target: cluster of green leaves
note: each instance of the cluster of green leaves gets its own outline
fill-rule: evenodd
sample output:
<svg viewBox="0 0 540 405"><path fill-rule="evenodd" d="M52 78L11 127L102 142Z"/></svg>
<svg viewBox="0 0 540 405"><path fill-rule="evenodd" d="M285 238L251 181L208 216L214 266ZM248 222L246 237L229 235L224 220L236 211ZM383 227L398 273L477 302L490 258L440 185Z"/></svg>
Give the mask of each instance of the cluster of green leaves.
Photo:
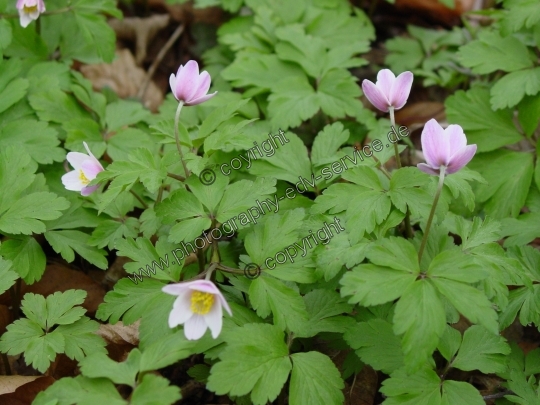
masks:
<svg viewBox="0 0 540 405"><path fill-rule="evenodd" d="M425 87L436 85L449 88L454 88L467 81L468 77L459 67L459 60L456 52L460 46L465 44L468 32L465 28L455 27L451 31L430 29L409 25L407 29L410 37L397 37L387 40L385 45L389 52L385 59L386 63L393 72L411 71L417 77L424 77L423 84Z"/></svg>
<svg viewBox="0 0 540 405"><path fill-rule="evenodd" d="M532 8L526 15L518 10L530 6L531 0L507 0L493 27L480 28L476 39L466 44L462 30L434 32L409 26L412 39L395 39L387 44L395 50L386 61L397 72L409 68L428 85L453 86L466 83L463 68L501 78L497 83L482 79L446 100L448 119L463 126L470 142L478 145L479 154L468 168L447 177L422 259L417 256L438 181L410 166L387 172L379 170L394 154L388 146L373 159L360 158L351 146L367 137L385 142L390 124L361 107L359 87L349 69L362 66L375 32L367 16L344 0L258 1L201 1L200 6L219 4L231 13L246 7L218 30L219 45L206 51L203 57L218 95L201 105L183 108L178 129L173 122L178 103L170 94L155 115L137 103L93 91L90 83L70 67L73 58L85 62L110 61L115 40L104 27L103 14L119 15L110 2L72 3L64 14L42 15L40 30L22 30L15 20L0 19L0 46L5 57L0 68L0 188L9 192L0 194L0 276L0 292L9 289L19 277L29 284L41 278L47 264L42 246L48 245L70 263L78 256L105 270L109 252L130 259L123 268L131 275L146 269L143 281L120 278L95 315L102 322L132 324L140 319L140 344L121 364L110 359L95 333L98 323L82 315L83 291L69 291L45 297L27 293L21 305L26 318L15 321L0 340L0 350L9 354L24 353L25 361L43 373L59 352L79 361L82 375L59 380L36 398L35 405L108 404L172 404L180 399L179 389L154 372L198 353L202 360L187 373L218 395L228 395L239 405L263 405L278 399L294 405L342 405L346 380L366 364L388 375L383 384L384 404L483 404L479 390L451 369L497 375L512 392L505 400L523 404L539 398L535 375L540 373L538 350L525 356L499 333L518 319L524 325L539 324L540 252L525 245L538 236L540 216L539 170L529 146L538 141L539 110L533 81L519 98L515 91L502 107L496 85L515 72L532 78L537 70L530 50L538 45L539 19ZM168 316L176 298L161 291L167 283L188 280L218 260L220 265L213 276L232 308L233 317L225 316L222 333L215 341L208 333L198 341L186 341L181 327L169 329ZM65 190L60 182L66 151L83 151L83 140L106 168L92 183L101 187L88 198ZM299 243L338 218L345 230L334 229L328 244L311 244L305 253L268 270L265 260ZM218 168L276 134L282 128L287 142L225 177ZM173 262L173 250L194 239L233 221L238 229L195 255ZM321 341L351 352L343 365L336 365L320 346ZM278 206L249 221L245 213L262 201L276 199ZM226 270L242 270L247 263L257 263L263 273L254 280ZM197 176L206 168L215 169L216 181L206 186ZM174 132L178 131L189 174L180 162ZM306 191L282 199L303 178ZM406 216L417 230L413 238L405 238ZM471 325L461 333L453 326L464 317ZM342 163L330 178L322 175L338 160ZM131 387L129 400L121 396L118 385ZM59 11L66 5L51 1L48 10ZM518 126L510 108L518 108ZM57 21L66 15L66 26ZM507 235L504 247L497 242Z"/></svg>

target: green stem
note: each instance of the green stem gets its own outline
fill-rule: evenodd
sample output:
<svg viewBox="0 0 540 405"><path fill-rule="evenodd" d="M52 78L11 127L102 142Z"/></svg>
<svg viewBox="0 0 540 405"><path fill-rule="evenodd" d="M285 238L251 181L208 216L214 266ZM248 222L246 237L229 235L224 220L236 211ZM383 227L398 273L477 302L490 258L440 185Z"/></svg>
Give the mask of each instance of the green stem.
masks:
<svg viewBox="0 0 540 405"><path fill-rule="evenodd" d="M408 207L405 218L405 222L406 234L408 238L412 238L413 234L410 219L410 211ZM391 128L394 133L397 133L395 121L394 107L390 106L389 109L391 124ZM401 161L398 148L398 144L397 142L393 144L394 148L396 162L398 169L402 167Z"/></svg>
<svg viewBox="0 0 540 405"><path fill-rule="evenodd" d="M185 177L188 178L190 173L184 160L184 156L181 147L179 137L179 133L178 128L180 113L185 102L181 101L180 101L176 112L175 119L175 137L177 148L179 152L181 160L185 173Z"/></svg>
<svg viewBox="0 0 540 405"><path fill-rule="evenodd" d="M428 219L426 227L421 244L418 255L418 260L420 264L422 257L427 242L428 236L433 219L436 208L444 183L445 172L446 168L445 166L440 166L440 174L438 186L434 199L433 203Z"/></svg>
<svg viewBox="0 0 540 405"><path fill-rule="evenodd" d="M173 173L168 172L167 175L167 176L175 179L181 181L185 181L185 178L183 176L177 175Z"/></svg>
<svg viewBox="0 0 540 405"><path fill-rule="evenodd" d="M142 204L145 209L149 208L148 207L148 206L141 197L132 190L130 188L130 193Z"/></svg>
<svg viewBox="0 0 540 405"><path fill-rule="evenodd" d="M395 156L397 167L398 169L402 167L398 148L398 144L397 142L393 144L394 148ZM390 106L389 109L391 123L391 127L392 131L398 133L395 129L395 122L394 107Z"/></svg>

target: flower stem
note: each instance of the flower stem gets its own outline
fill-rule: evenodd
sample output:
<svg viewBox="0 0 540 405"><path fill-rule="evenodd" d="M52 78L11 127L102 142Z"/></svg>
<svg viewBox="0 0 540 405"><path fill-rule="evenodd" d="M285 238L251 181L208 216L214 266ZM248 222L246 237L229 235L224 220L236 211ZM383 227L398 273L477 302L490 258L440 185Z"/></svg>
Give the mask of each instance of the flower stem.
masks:
<svg viewBox="0 0 540 405"><path fill-rule="evenodd" d="M420 264L422 257L427 242L428 236L434 215L439 198L443 187L446 167L441 165L440 170L440 174L438 186L434 199L433 203L428 219L426 227L421 244L418 255L418 260Z"/></svg>
<svg viewBox="0 0 540 405"><path fill-rule="evenodd" d="M175 137L177 148L179 152L181 161L185 172L185 178L189 177L189 171L185 162L183 152L182 153L179 137L179 133L178 128L180 113L182 108L184 104L183 101L180 101L176 112L175 119Z"/></svg>
<svg viewBox="0 0 540 405"><path fill-rule="evenodd" d="M406 234L408 238L412 238L413 233L410 221L410 211L407 206L407 210L405 218L405 224ZM396 127L395 120L394 107L390 106L389 109L391 124L391 128L394 133L399 132L394 128ZM393 144L394 148L396 163L398 169L402 167L401 161L398 148L398 144L397 142Z"/></svg>
<svg viewBox="0 0 540 405"><path fill-rule="evenodd" d="M395 156L397 167L398 169L402 167L398 148L398 144L397 142L393 144L394 148ZM395 129L395 122L394 107L390 106L389 109L391 124L391 128L393 132L397 132Z"/></svg>

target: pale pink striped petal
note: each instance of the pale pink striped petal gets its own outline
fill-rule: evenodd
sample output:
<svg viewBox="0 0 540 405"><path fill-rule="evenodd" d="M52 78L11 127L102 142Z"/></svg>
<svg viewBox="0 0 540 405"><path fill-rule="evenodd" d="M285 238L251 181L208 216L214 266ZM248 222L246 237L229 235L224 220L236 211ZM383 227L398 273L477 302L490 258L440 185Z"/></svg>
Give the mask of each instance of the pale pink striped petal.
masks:
<svg viewBox="0 0 540 405"><path fill-rule="evenodd" d="M395 110L401 109L405 104L409 96L413 81L413 73L407 71L400 74L394 81L392 85L391 90L387 93L390 104L394 107Z"/></svg>
<svg viewBox="0 0 540 405"><path fill-rule="evenodd" d="M199 75L194 95L191 97L190 101L204 96L207 94L211 84L211 78L208 72L204 71Z"/></svg>
<svg viewBox="0 0 540 405"><path fill-rule="evenodd" d="M419 163L418 165L417 163L417 168L422 171L428 174L433 175L439 175L439 170L436 170L434 169L430 166L424 163Z"/></svg>
<svg viewBox="0 0 540 405"><path fill-rule="evenodd" d="M385 96L388 101L390 101L389 96L391 94L391 90L394 82L395 82L396 78L394 74L391 70L387 69L383 69L378 72L376 85L381 91Z"/></svg>
<svg viewBox="0 0 540 405"><path fill-rule="evenodd" d="M450 174L454 173L458 171L468 164L472 159L475 154L477 149L477 144L472 144L474 145L469 145L464 148L453 156L449 165L448 164L447 173Z"/></svg>
<svg viewBox="0 0 540 405"><path fill-rule="evenodd" d="M176 78L175 74L171 74L169 80L170 87L173 94L176 99L178 100L177 96L176 95Z"/></svg>
<svg viewBox="0 0 540 405"><path fill-rule="evenodd" d="M191 310L191 292L185 289L184 292L178 295L173 305L173 309L169 315L168 323L171 328L175 327L186 322L193 316L193 312Z"/></svg>
<svg viewBox="0 0 540 405"><path fill-rule="evenodd" d="M201 97L196 99L194 99L185 104L187 105L185 106L191 106L200 104L206 101L215 96L218 92L217 91L215 92Z"/></svg>
<svg viewBox="0 0 540 405"><path fill-rule="evenodd" d="M449 125L445 130L445 134L449 140L449 158L451 159L456 153L461 152L463 148L465 148L467 141L466 137L461 126L457 125Z"/></svg>
<svg viewBox="0 0 540 405"><path fill-rule="evenodd" d="M389 103L388 99L378 87L373 83L365 78L362 83L362 89L364 94L371 104L381 111L386 112L388 111Z"/></svg>
<svg viewBox="0 0 540 405"><path fill-rule="evenodd" d="M435 119L430 119L425 125L421 135L422 152L428 165L432 167L438 167L443 164L446 164L447 152L447 148L442 146L446 143L443 129Z"/></svg>
<svg viewBox="0 0 540 405"><path fill-rule="evenodd" d="M190 60L186 64L183 68L180 69L176 77L176 96L178 100L182 100L188 102L193 96L196 90L196 86L198 81L199 71L198 65L196 61Z"/></svg>
<svg viewBox="0 0 540 405"><path fill-rule="evenodd" d="M208 280L196 280L191 282L187 283L190 290L195 290L212 294L220 294L220 293L219 289L215 286L215 284Z"/></svg>
<svg viewBox="0 0 540 405"><path fill-rule="evenodd" d="M81 168L85 176L88 180L92 180L96 178L97 174L103 171L104 170L102 166L100 164L96 164L93 160L88 159L82 163Z"/></svg>
<svg viewBox="0 0 540 405"><path fill-rule="evenodd" d="M86 186L81 189L81 195L83 196L87 196L91 194L98 189L99 186L97 185L93 185L95 186Z"/></svg>
<svg viewBox="0 0 540 405"><path fill-rule="evenodd" d="M66 157L66 158L73 168L77 170L81 168L82 164L89 159L89 156L83 153L77 152L69 152Z"/></svg>

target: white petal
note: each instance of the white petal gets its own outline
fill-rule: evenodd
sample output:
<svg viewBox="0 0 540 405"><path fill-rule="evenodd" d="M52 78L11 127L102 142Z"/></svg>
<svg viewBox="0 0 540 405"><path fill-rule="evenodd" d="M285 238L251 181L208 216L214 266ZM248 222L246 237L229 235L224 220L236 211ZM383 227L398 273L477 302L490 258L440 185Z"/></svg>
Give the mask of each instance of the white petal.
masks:
<svg viewBox="0 0 540 405"><path fill-rule="evenodd" d="M29 14L26 13L21 10L19 10L20 20L20 25L24 28L26 28L32 21L32 19Z"/></svg>
<svg viewBox="0 0 540 405"><path fill-rule="evenodd" d="M191 310L191 293L189 290L185 290L174 300L173 308L169 315L169 327L173 328L178 325L183 324L193 316L193 312Z"/></svg>
<svg viewBox="0 0 540 405"><path fill-rule="evenodd" d="M222 327L222 310L220 301L215 301L213 306L209 312L204 316L205 321L208 327L210 328L213 339L217 338L221 331Z"/></svg>
<svg viewBox="0 0 540 405"><path fill-rule="evenodd" d="M204 317L200 315L195 314L185 323L184 328L185 337L189 340L195 340L199 339L203 336L206 331L207 327Z"/></svg>
<svg viewBox="0 0 540 405"><path fill-rule="evenodd" d="M79 177L79 172L78 170L74 170L72 171L67 173L63 175L61 179L63 184L67 190L74 191L81 191L84 186L85 188L85 186L81 181Z"/></svg>

